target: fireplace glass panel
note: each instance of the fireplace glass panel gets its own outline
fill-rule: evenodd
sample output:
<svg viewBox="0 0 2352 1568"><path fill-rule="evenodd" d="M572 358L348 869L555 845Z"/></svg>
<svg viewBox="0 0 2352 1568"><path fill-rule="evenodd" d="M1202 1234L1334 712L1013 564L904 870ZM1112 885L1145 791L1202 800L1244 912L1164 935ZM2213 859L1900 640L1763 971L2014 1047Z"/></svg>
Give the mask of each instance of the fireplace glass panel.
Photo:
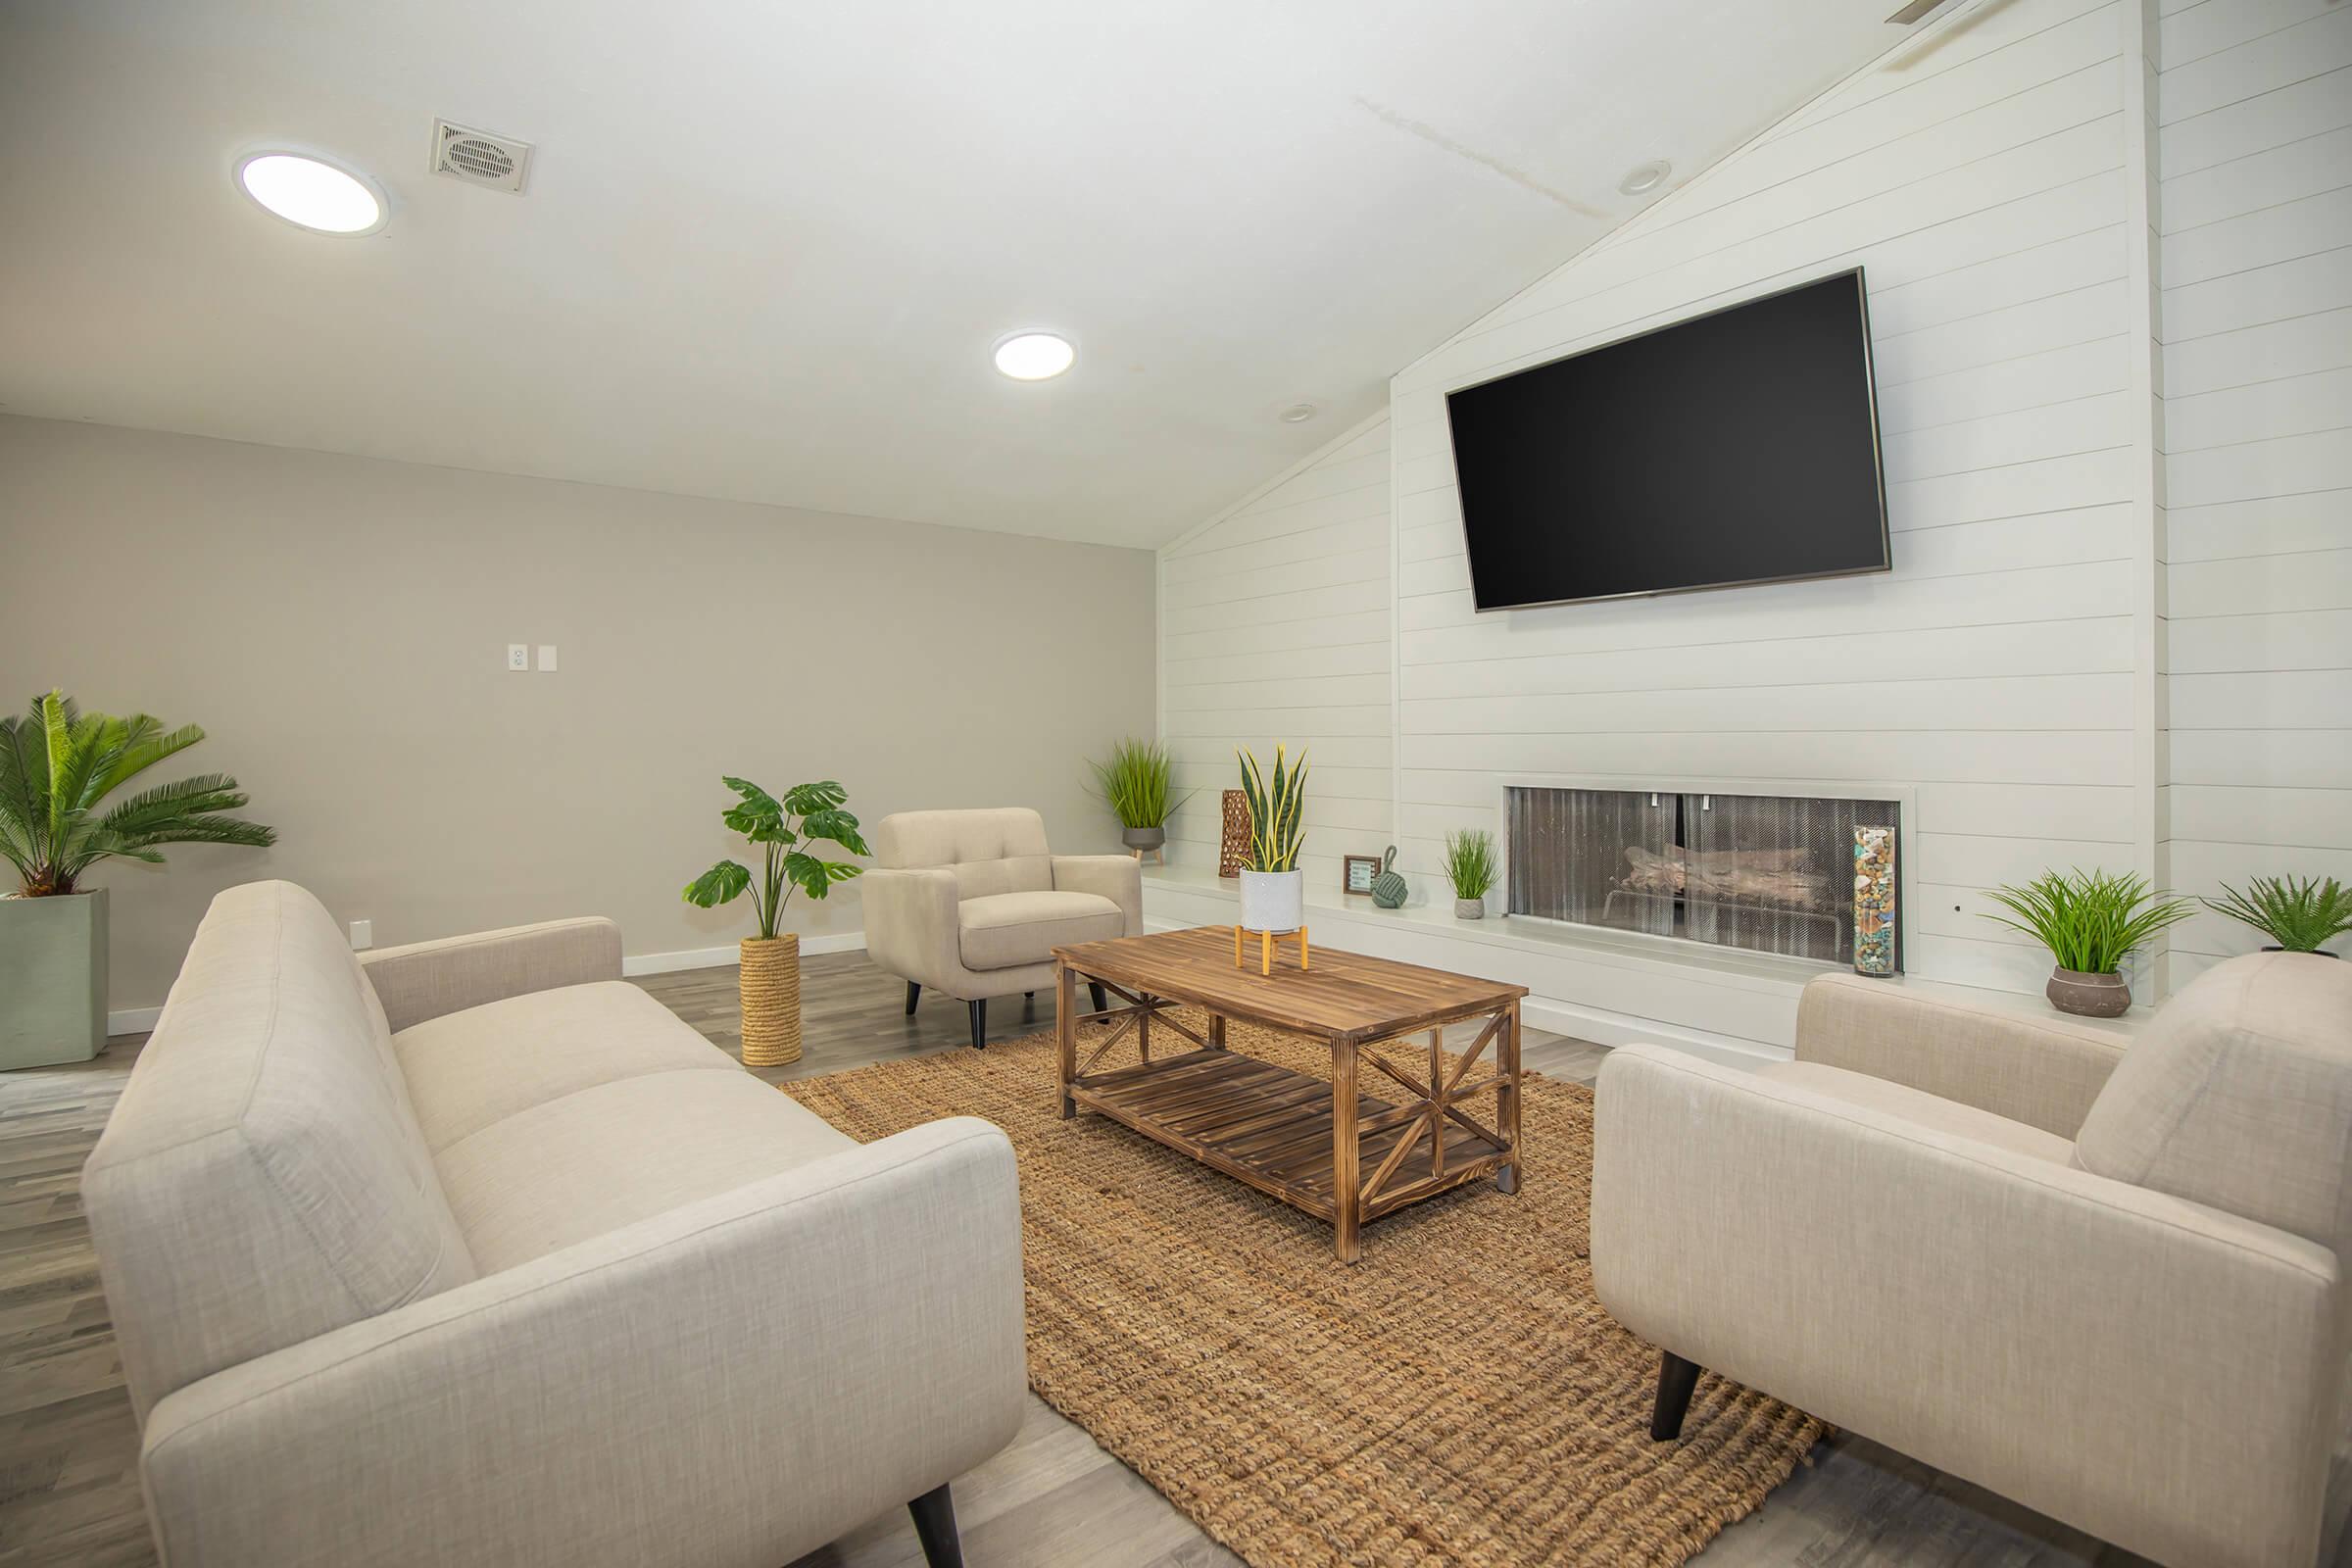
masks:
<svg viewBox="0 0 2352 1568"><path fill-rule="evenodd" d="M1508 792L1509 911L1835 963L1850 962L1853 956L1853 829L1859 825L1899 826L1897 803L1830 798L1687 794L1515 787ZM1896 968L1903 964L1899 925L1894 944Z"/></svg>

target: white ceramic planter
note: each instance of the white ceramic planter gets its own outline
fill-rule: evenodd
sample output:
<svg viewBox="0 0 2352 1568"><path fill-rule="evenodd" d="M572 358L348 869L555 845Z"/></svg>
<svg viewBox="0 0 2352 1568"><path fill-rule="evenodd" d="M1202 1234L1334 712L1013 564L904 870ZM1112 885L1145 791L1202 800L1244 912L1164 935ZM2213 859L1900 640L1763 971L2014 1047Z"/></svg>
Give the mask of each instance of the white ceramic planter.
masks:
<svg viewBox="0 0 2352 1568"><path fill-rule="evenodd" d="M1485 898L1463 898L1457 897L1455 901L1454 912L1457 919L1482 919L1485 912Z"/></svg>
<svg viewBox="0 0 2352 1568"><path fill-rule="evenodd" d="M1246 869L1240 872L1240 923L1245 931L1284 934L1298 930L1303 922L1303 871L1295 870L1283 872L1258 872Z"/></svg>
<svg viewBox="0 0 2352 1568"><path fill-rule="evenodd" d="M0 897L0 1071L88 1060L105 1045L108 985L108 894L101 888L92 892L41 898Z"/></svg>

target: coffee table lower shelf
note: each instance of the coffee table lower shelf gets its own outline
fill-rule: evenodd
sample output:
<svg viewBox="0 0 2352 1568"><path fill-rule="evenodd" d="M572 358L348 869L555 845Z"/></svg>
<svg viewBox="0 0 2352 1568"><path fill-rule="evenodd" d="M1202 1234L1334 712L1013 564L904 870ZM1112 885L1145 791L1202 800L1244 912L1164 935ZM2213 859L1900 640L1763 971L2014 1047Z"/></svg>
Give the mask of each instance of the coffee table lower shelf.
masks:
<svg viewBox="0 0 2352 1568"><path fill-rule="evenodd" d="M1068 1098L1317 1218L1337 1223L1333 1089L1323 1080L1227 1050L1200 1050L1072 1080ZM1402 1106L1359 1092L1356 1098L1357 1154L1353 1170L1387 1179L1361 1197L1357 1217L1365 1221L1496 1172L1510 1160L1507 1148L1449 1120L1442 1120L1443 1157L1431 1157L1426 1115L1411 1102ZM1398 1144L1409 1139L1416 1146L1391 1166Z"/></svg>

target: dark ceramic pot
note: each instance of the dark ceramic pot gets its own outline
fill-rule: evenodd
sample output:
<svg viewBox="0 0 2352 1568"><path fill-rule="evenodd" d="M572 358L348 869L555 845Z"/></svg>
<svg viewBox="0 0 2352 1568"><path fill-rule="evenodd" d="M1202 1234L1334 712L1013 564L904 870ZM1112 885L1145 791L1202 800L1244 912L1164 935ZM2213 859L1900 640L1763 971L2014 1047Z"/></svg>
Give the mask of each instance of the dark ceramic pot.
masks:
<svg viewBox="0 0 2352 1568"><path fill-rule="evenodd" d="M2054 967L2045 989L2047 1000L2060 1011L2082 1016L2100 1018L2118 1017L2128 1011L2132 1004L2131 989L2120 973L2096 974Z"/></svg>
<svg viewBox="0 0 2352 1568"><path fill-rule="evenodd" d="M1125 828L1122 833L1122 841L1130 850L1148 852L1159 850L1164 844L1166 835L1165 826L1139 828Z"/></svg>

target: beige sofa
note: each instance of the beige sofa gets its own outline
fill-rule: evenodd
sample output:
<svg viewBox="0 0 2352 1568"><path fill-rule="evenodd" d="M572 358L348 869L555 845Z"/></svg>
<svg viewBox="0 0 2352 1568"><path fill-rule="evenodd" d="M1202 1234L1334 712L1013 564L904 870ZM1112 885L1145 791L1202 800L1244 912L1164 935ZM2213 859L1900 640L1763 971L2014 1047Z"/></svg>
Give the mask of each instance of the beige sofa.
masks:
<svg viewBox="0 0 2352 1568"><path fill-rule="evenodd" d="M2132 1047L2062 1018L1920 1000L1883 982L1837 975L1810 982L1800 1004L1795 1061L1745 1072L1653 1046L1613 1051L1598 1074L1590 1258L1599 1298L1621 1322L1664 1349L1654 1435L1675 1436L1698 1367L1714 1370L2137 1552L2174 1565L2309 1565L2316 1556L2347 1351L2346 1247L2352 1247L2352 962L2266 953L2222 962L2175 996Z"/></svg>
<svg viewBox="0 0 2352 1568"><path fill-rule="evenodd" d="M1054 946L1142 934L1141 863L1126 855L1052 855L1039 812L1010 808L905 812L885 816L871 831L876 866L859 879L868 955L877 965L907 982L906 1011L911 1016L925 985L966 1003L972 1047L984 1048L987 999L1053 985ZM1093 990L1095 1010L1104 1008L1102 990Z"/></svg>
<svg viewBox="0 0 2352 1568"><path fill-rule="evenodd" d="M619 936L608 920L565 921L353 956L326 910L300 887L276 881L234 888L216 900L83 1177L83 1197L142 1439L140 1465L153 1527L167 1568L435 1564L440 1568L637 1568L651 1562L774 1568L910 1499L936 1564L956 1560L947 1482L1007 1442L1023 1412L1022 1292L1013 1153L995 1126L957 1117L860 1146L749 1074L619 975Z"/></svg>

